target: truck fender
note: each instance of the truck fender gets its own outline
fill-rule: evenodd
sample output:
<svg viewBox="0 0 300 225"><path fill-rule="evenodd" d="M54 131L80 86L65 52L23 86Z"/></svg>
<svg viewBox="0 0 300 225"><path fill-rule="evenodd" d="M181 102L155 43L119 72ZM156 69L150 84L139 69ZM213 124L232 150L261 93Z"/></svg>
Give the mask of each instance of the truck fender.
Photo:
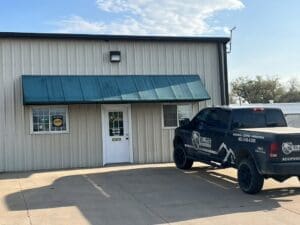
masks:
<svg viewBox="0 0 300 225"><path fill-rule="evenodd" d="M182 137L181 137L178 135L177 135L174 137L173 144L174 149L176 146L177 145L184 145L184 141L183 141Z"/></svg>
<svg viewBox="0 0 300 225"><path fill-rule="evenodd" d="M238 168L239 163L245 158L251 158L254 162L257 169L260 174L262 174L261 170L260 165L258 162L258 160L253 151L251 151L247 149L241 149L243 150L239 150L236 154L236 160L235 165L236 163L236 168Z"/></svg>

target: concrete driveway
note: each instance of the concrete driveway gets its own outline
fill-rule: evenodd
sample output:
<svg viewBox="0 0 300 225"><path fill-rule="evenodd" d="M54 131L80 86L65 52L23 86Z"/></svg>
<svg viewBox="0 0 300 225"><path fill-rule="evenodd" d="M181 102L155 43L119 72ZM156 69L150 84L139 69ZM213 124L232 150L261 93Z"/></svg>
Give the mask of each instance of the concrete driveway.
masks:
<svg viewBox="0 0 300 225"><path fill-rule="evenodd" d="M42 225L46 224L57 225L74 225L81 224L103 225L184 224L226 224L261 225L292 224L298 225L300 220L300 185L297 179L293 178L281 184L271 180L267 181L262 192L254 196L243 194L238 188L236 180L236 171L232 169L220 170L215 170L203 164L198 164L190 171L181 171L176 169L173 164L157 164L155 165L141 165L117 166L93 169L24 173L12 173L0 174L0 225Z"/></svg>

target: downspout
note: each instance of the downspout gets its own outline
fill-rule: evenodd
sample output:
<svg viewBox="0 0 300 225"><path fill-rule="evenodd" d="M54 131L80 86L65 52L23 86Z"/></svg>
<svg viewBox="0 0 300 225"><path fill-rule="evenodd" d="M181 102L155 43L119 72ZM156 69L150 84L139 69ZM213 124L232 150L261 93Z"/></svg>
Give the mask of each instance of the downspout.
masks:
<svg viewBox="0 0 300 225"><path fill-rule="evenodd" d="M225 105L229 105L230 104L229 99L228 81L228 74L227 57L227 52L226 45L227 44L223 43L223 47L224 61L224 79L225 83L224 81L225 93Z"/></svg>
<svg viewBox="0 0 300 225"><path fill-rule="evenodd" d="M226 104L225 89L224 72L223 62L224 52L222 55L222 50L224 51L222 47L223 44L219 42L217 46L218 52L219 69L220 86L221 98L221 105L225 105ZM225 57L224 60L225 62Z"/></svg>

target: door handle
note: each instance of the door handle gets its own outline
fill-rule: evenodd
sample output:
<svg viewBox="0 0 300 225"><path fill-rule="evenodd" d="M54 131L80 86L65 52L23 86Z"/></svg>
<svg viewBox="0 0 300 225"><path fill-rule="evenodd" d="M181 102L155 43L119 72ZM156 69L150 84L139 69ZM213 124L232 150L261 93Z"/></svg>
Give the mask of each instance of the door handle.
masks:
<svg viewBox="0 0 300 225"><path fill-rule="evenodd" d="M130 139L128 138L130 137L126 137L126 140Z"/></svg>

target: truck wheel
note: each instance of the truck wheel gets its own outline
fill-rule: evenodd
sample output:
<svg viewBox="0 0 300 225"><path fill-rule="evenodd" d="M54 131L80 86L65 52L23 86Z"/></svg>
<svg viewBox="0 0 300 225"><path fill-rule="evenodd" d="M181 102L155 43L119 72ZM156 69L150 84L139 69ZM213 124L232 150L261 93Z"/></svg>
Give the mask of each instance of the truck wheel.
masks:
<svg viewBox="0 0 300 225"><path fill-rule="evenodd" d="M238 167L238 181L239 185L243 192L250 194L255 194L261 191L262 187L263 187L264 179L258 172L254 162L250 159L245 159L243 160L242 160Z"/></svg>
<svg viewBox="0 0 300 225"><path fill-rule="evenodd" d="M191 169L191 168L193 164L193 160L188 159L186 153L186 152L183 146L179 145L177 146L175 146L173 154L174 161L176 165L177 168L186 170Z"/></svg>

